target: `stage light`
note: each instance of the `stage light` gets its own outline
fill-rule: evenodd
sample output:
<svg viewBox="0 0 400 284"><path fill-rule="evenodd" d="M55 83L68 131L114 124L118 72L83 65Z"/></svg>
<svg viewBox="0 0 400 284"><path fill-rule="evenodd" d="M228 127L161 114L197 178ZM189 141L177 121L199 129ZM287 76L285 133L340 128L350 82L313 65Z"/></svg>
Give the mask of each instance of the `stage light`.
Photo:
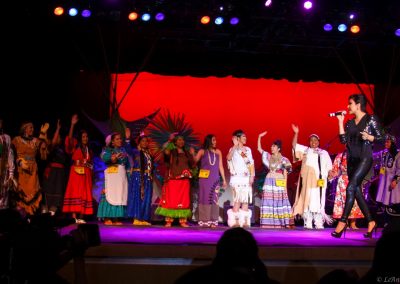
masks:
<svg viewBox="0 0 400 284"><path fill-rule="evenodd" d="M224 9L223 5L222 7L221 5L219 8L220 11L223 11Z"/></svg>
<svg viewBox="0 0 400 284"><path fill-rule="evenodd" d="M134 12L130 12L132 13L129 13L128 18L130 21L134 21L138 19L138 13Z"/></svg>
<svg viewBox="0 0 400 284"><path fill-rule="evenodd" d="M54 9L54 13L56 16L60 16L64 14L64 9L61 7L57 7Z"/></svg>
<svg viewBox="0 0 400 284"><path fill-rule="evenodd" d="M356 14L354 13L350 13L349 15L349 19L352 20L354 20L356 18Z"/></svg>
<svg viewBox="0 0 400 284"><path fill-rule="evenodd" d="M341 32L345 32L347 30L347 26L345 24L341 24L338 26L338 30Z"/></svg>
<svg viewBox="0 0 400 284"><path fill-rule="evenodd" d="M309 10L310 9L311 9L313 5L311 1L305 1L303 5L305 9Z"/></svg>
<svg viewBox="0 0 400 284"><path fill-rule="evenodd" d="M325 24L323 28L324 28L324 30L328 32L332 31L333 28L331 24L327 23L328 24Z"/></svg>
<svg viewBox="0 0 400 284"><path fill-rule="evenodd" d="M224 21L223 17L217 17L214 22L215 22L216 25L221 25Z"/></svg>
<svg viewBox="0 0 400 284"><path fill-rule="evenodd" d="M151 15L148 13L144 13L141 18L143 21L149 21L151 19Z"/></svg>
<svg viewBox="0 0 400 284"><path fill-rule="evenodd" d="M210 21L210 17L208 16L203 16L200 21L202 24L208 24Z"/></svg>
<svg viewBox="0 0 400 284"><path fill-rule="evenodd" d="M272 0L267 0L265 3L266 8L267 7L271 6L272 2Z"/></svg>
<svg viewBox="0 0 400 284"><path fill-rule="evenodd" d="M164 14L160 12L161 13L157 13L155 17L156 20L159 21L163 21L165 19L165 15Z"/></svg>
<svg viewBox="0 0 400 284"><path fill-rule="evenodd" d="M76 16L78 14L78 10L75 8L70 8L69 11L69 15L72 16Z"/></svg>
<svg viewBox="0 0 400 284"><path fill-rule="evenodd" d="M91 16L91 11L87 9L84 9L81 14L83 18L84 16L86 18Z"/></svg>
<svg viewBox="0 0 400 284"><path fill-rule="evenodd" d="M230 20L230 24L233 25L237 25L239 22L239 18L235 17L232 17Z"/></svg>
<svg viewBox="0 0 400 284"><path fill-rule="evenodd" d="M361 28L357 25L354 25L350 27L350 31L355 34L358 33L359 33L360 29Z"/></svg>
<svg viewBox="0 0 400 284"><path fill-rule="evenodd" d="M398 37L400 37L400 28L395 30L395 35Z"/></svg>

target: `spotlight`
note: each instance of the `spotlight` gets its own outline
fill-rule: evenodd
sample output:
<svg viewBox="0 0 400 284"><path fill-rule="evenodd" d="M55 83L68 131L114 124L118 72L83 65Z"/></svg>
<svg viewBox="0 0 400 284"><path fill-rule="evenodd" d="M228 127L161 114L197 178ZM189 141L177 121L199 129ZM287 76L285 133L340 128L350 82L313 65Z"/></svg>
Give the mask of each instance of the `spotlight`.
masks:
<svg viewBox="0 0 400 284"><path fill-rule="evenodd" d="M311 1L305 1L303 5L305 9L309 10L310 9L312 8L313 4Z"/></svg>
<svg viewBox="0 0 400 284"><path fill-rule="evenodd" d="M91 11L87 9L84 9L81 13L82 17L86 18L91 16Z"/></svg>
<svg viewBox="0 0 400 284"><path fill-rule="evenodd" d="M272 0L266 0L265 5L267 7L271 6L272 2Z"/></svg>
<svg viewBox="0 0 400 284"><path fill-rule="evenodd" d="M239 22L239 18L235 17L232 17L230 20L230 24L233 25L237 25Z"/></svg>
<svg viewBox="0 0 400 284"><path fill-rule="evenodd" d="M54 9L54 13L56 16L60 16L63 15L64 11L65 10L61 7L57 7Z"/></svg>
<svg viewBox="0 0 400 284"><path fill-rule="evenodd" d="M129 13L128 18L131 22L132 21L137 20L138 16L138 13L134 12L130 12L132 13Z"/></svg>
<svg viewBox="0 0 400 284"><path fill-rule="evenodd" d="M395 35L398 37L400 37L400 28L395 30Z"/></svg>
<svg viewBox="0 0 400 284"><path fill-rule="evenodd" d="M69 13L70 16L76 16L78 14L78 10L75 8L70 8L68 13Z"/></svg>
<svg viewBox="0 0 400 284"><path fill-rule="evenodd" d="M160 12L161 13L157 13L155 17L156 20L159 21L163 21L165 19L165 15L164 14Z"/></svg>
<svg viewBox="0 0 400 284"><path fill-rule="evenodd" d="M208 24L210 21L210 17L208 16L203 16L200 21L202 24Z"/></svg>
<svg viewBox="0 0 400 284"><path fill-rule="evenodd" d="M328 32L332 31L333 28L331 24L327 23L328 24L325 24L323 28L324 28L324 30Z"/></svg>
<svg viewBox="0 0 400 284"><path fill-rule="evenodd" d="M360 32L360 27L358 25L354 25L350 27L350 31L355 34Z"/></svg>
<svg viewBox="0 0 400 284"><path fill-rule="evenodd" d="M345 24L341 24L338 26L338 30L341 32L345 32L347 30L347 26Z"/></svg>
<svg viewBox="0 0 400 284"><path fill-rule="evenodd" d="M350 13L349 15L349 19L352 20L354 20L356 18L356 14L354 13Z"/></svg>
<svg viewBox="0 0 400 284"><path fill-rule="evenodd" d="M214 22L215 22L216 25L221 25L224 21L223 17L217 17Z"/></svg>
<svg viewBox="0 0 400 284"><path fill-rule="evenodd" d="M144 13L141 18L142 20L146 22L150 20L151 19L151 15L148 13Z"/></svg>

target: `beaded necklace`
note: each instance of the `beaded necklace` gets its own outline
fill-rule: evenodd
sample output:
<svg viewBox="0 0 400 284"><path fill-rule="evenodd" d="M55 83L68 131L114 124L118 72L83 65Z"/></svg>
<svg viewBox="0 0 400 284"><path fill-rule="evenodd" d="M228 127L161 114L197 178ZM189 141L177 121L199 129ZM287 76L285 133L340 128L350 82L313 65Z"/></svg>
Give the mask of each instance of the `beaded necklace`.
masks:
<svg viewBox="0 0 400 284"><path fill-rule="evenodd" d="M212 163L211 160L210 151L208 150L207 149L208 155L209 164L212 166L215 165L216 160L216 156L215 152L213 152L214 156L214 159Z"/></svg>

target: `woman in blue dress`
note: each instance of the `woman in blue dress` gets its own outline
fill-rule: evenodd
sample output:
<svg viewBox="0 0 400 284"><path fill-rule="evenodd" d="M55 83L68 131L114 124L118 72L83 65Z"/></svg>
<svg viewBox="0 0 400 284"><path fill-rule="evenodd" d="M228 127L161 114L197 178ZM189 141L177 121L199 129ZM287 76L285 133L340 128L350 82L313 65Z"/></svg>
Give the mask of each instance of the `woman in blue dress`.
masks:
<svg viewBox="0 0 400 284"><path fill-rule="evenodd" d="M129 184L127 213L128 217L133 218L133 225L142 225L147 226L151 225L151 208L153 189L153 180L152 176L153 172L153 160L149 150L149 138L143 135L138 138L138 147L132 150L131 154L133 161L133 165L131 171L131 178Z"/></svg>

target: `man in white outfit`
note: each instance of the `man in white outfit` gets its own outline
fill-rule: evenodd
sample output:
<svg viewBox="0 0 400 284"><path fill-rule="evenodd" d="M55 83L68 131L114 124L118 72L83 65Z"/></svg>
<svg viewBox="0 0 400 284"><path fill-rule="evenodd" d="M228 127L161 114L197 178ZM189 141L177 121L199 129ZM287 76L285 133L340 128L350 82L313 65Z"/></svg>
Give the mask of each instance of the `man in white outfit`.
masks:
<svg viewBox="0 0 400 284"><path fill-rule="evenodd" d="M250 227L251 223L251 217L252 213L248 206L252 201L252 186L254 182L255 170L251 149L245 145L247 141L247 138L245 134L242 130L236 130L233 134L232 140L233 144L227 156L229 170L231 175L230 180L230 186L232 187L233 197L233 208L228 210L228 227Z"/></svg>

